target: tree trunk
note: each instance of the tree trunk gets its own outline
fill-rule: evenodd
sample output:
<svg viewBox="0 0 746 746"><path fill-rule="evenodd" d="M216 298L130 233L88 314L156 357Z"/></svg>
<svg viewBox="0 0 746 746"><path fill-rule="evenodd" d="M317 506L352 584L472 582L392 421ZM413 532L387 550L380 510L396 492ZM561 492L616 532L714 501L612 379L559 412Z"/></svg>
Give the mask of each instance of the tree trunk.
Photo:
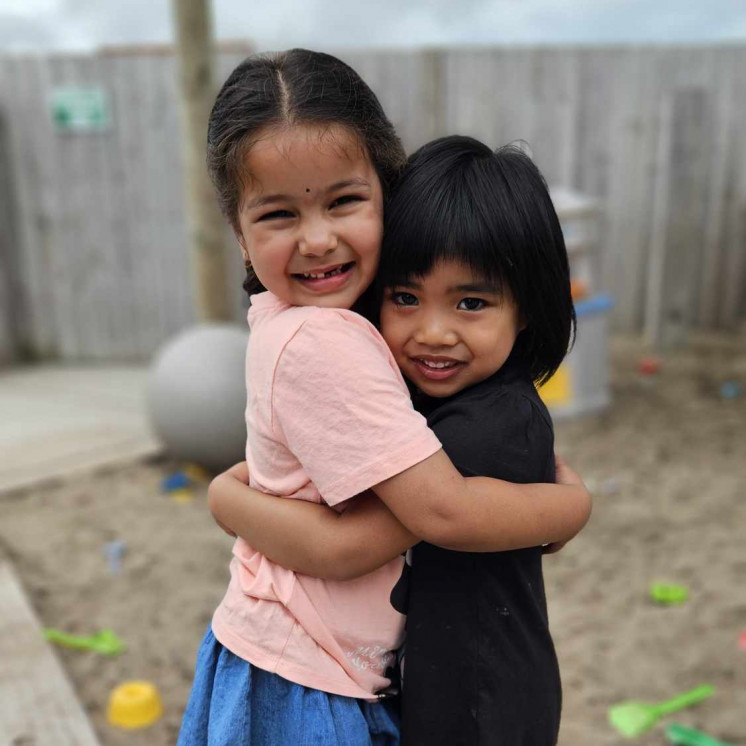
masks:
<svg viewBox="0 0 746 746"><path fill-rule="evenodd" d="M215 94L214 81L214 48L210 0L172 0L176 25L180 72L180 90L182 121L182 155L186 178L186 203L190 232L190 260L196 315L200 321L228 320L232 317L227 288L227 267L224 240L224 222L205 166L207 124Z"/></svg>

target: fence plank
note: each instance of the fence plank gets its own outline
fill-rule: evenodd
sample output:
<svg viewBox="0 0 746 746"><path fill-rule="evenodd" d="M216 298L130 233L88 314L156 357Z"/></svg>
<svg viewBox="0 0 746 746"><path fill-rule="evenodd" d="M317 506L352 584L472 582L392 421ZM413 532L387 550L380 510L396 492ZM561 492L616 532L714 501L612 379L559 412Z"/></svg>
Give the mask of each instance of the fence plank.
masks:
<svg viewBox="0 0 746 746"><path fill-rule="evenodd" d="M3 111L6 107L5 97L7 89L6 70L0 66L0 369L17 358L19 354L16 324L18 316L22 310L23 299L18 283L20 272L18 264L18 241L16 221L16 200L12 182L13 174L12 168L10 135L7 124L7 118Z"/></svg>
<svg viewBox="0 0 746 746"><path fill-rule="evenodd" d="M19 263L17 286L25 302L26 313L17 321L22 345L32 354L41 357L55 357L59 351L59 338L56 317L54 313L54 288L50 260L53 237L50 230L50 214L54 208L57 194L48 177L53 153L47 127L48 115L45 95L47 88L48 62L42 58L22 57L4 59L5 77L3 103L7 120L11 159L11 184L14 189Z"/></svg>
<svg viewBox="0 0 746 746"><path fill-rule="evenodd" d="M726 254L724 258L724 271L722 279L722 301L718 320L720 325L729 328L737 326L746 316L746 141L743 130L743 124L746 119L746 92L743 84L746 74L746 50L738 49L734 74L734 101L732 113L732 134L730 157L733 169L732 196L728 212L724 217L727 227Z"/></svg>
<svg viewBox="0 0 746 746"><path fill-rule="evenodd" d="M689 87L675 92L671 103L670 126L670 144L666 174L660 174L667 184L658 192L662 198L664 189L666 209L660 211L663 236L659 250L657 283L653 291L659 294L649 311L648 327L651 341L664 348L679 346L685 343L688 330L693 320L693 298L696 285L696 276L703 241L707 178L707 144L706 133L709 129L709 102L706 92L700 87Z"/></svg>
<svg viewBox="0 0 746 746"><path fill-rule="evenodd" d="M706 217L704 244L707 248L702 255L699 295L698 322L701 327L714 327L719 299L718 278L722 275L725 223L722 219L727 208L728 194L732 189L733 172L730 168L729 149L731 143L733 120L732 113L735 94L733 73L735 60L731 54L719 55L719 59L713 59L716 53L710 52L709 56L710 75L722 76L722 85L714 88L712 138L710 158L711 177L710 181Z"/></svg>

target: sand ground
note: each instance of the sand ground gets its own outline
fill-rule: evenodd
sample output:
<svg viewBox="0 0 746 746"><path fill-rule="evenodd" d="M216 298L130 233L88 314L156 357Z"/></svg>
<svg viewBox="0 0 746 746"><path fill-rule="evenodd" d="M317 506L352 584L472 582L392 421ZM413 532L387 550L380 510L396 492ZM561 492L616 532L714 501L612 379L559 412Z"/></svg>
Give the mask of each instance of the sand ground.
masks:
<svg viewBox="0 0 746 746"><path fill-rule="evenodd" d="M688 350L664 355L661 372L653 378L639 375L636 362L645 353L636 339L615 339L612 346L613 406L605 414L557 424L558 451L582 474L594 493L594 515L586 530L561 553L545 561L552 627L562 668L565 701L560 746L615 746L626 742L605 723L607 706L630 697L654 701L708 681L717 687L717 694L707 702L676 717L679 721L705 730L732 744L746 744L746 651L739 650L738 639L746 624L746 394L730 400L720 396L721 383L733 379L746 388L746 336L698 337ZM43 624L81 633L112 627L127 643L128 651L116 659L62 649L58 652L105 746L172 746L190 686L197 645L227 582L230 541L210 522L201 488L190 503L181 504L160 492L159 482L175 466L167 461L154 461L19 491L0 497L0 553L13 561ZM140 677L157 683L165 703L165 716L148 731L124 733L105 724L107 694L117 683ZM648 599L647 588L655 580L683 583L690 587L691 600L678 607L659 607ZM112 576L102 551L105 544L117 538L127 543L121 574ZM642 746L666 743L661 726L636 741Z"/></svg>

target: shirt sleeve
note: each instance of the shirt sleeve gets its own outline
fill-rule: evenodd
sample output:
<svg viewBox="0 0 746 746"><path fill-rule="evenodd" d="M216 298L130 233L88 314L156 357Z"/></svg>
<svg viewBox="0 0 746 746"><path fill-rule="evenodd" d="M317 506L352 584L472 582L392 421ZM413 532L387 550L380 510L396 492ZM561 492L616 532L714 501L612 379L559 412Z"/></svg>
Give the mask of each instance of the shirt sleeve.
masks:
<svg viewBox="0 0 746 746"><path fill-rule="evenodd" d="M273 386L273 423L281 430L289 448L328 504L334 505L356 495L420 462L440 449L440 443L421 415L414 410L408 393L398 372L392 367L385 344L373 331L332 310L323 310L305 322L284 349L276 368Z"/></svg>

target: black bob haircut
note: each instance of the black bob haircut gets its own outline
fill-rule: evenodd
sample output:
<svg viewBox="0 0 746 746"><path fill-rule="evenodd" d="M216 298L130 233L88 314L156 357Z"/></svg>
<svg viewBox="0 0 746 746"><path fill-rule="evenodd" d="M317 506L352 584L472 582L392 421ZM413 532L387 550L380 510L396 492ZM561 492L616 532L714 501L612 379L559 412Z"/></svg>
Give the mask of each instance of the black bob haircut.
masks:
<svg viewBox="0 0 746 746"><path fill-rule="evenodd" d="M531 159L515 146L507 146L494 151L474 138L451 135L431 142L417 150L410 158L386 205L384 237L377 285L380 298L383 290L427 275L439 261L454 261L467 265L476 277L485 279L504 292L510 291L526 327L518 336L511 355L525 362L534 381L544 383L556 371L568 350L575 331L575 313L571 296L568 259L561 227L543 177Z"/></svg>

